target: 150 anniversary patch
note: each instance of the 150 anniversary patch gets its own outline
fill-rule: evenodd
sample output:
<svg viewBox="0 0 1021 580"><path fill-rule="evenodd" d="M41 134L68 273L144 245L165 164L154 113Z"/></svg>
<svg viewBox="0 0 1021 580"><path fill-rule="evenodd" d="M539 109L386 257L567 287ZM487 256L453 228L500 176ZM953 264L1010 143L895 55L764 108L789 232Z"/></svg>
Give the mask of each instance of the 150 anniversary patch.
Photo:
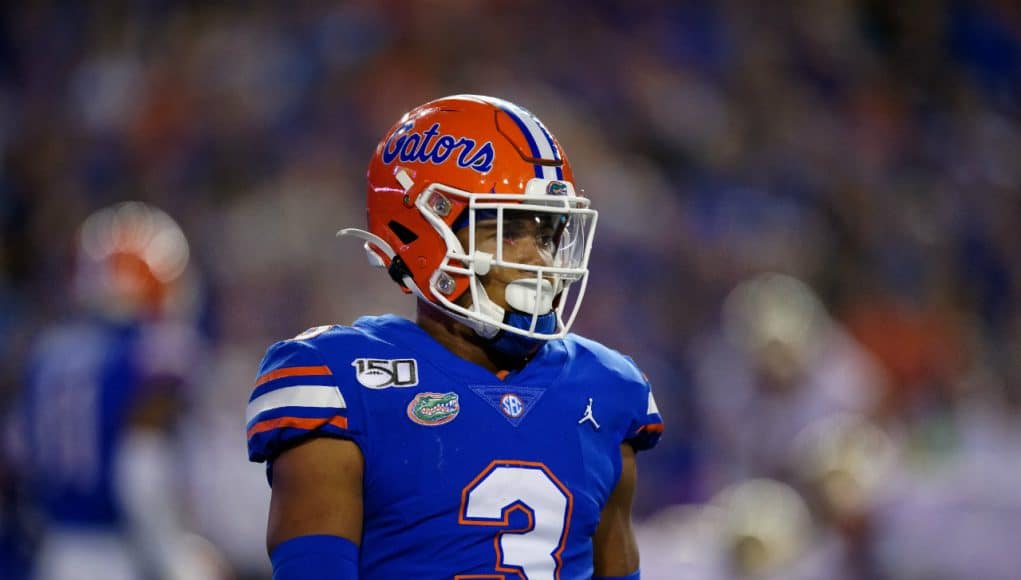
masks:
<svg viewBox="0 0 1021 580"><path fill-rule="evenodd" d="M417 363L416 359L382 359L360 358L350 363L356 368L356 379L362 386L372 389L384 389L390 387L410 387L418 384Z"/></svg>

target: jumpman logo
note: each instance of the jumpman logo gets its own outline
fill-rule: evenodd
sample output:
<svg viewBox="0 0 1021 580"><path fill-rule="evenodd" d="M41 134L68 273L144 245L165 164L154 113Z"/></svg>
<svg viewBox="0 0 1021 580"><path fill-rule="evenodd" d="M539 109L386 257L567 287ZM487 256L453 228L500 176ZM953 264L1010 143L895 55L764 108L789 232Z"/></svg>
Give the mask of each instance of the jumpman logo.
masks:
<svg viewBox="0 0 1021 580"><path fill-rule="evenodd" d="M583 417L578 421L578 424L581 424L587 421L591 422L598 431L600 427L594 416L592 411L593 399L589 398Z"/></svg>

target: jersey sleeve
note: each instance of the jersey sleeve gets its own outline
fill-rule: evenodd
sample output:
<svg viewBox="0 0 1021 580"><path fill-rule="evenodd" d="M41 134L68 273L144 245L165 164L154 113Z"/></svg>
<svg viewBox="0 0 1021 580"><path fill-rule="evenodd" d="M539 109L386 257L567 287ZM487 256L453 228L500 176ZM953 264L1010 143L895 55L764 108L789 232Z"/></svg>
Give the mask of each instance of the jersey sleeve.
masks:
<svg viewBox="0 0 1021 580"><path fill-rule="evenodd" d="M246 423L249 459L255 462L270 461L286 449L312 437L332 437L359 440L361 434L351 427L352 416L351 393L346 397L338 386L332 371L316 347L307 341L290 340L276 343L269 348L261 364L246 411Z"/></svg>
<svg viewBox="0 0 1021 580"><path fill-rule="evenodd" d="M653 395L650 384L645 374L638 369L633 360L627 358L640 377L640 388L632 406L632 417L630 425L624 439L637 451L650 449L657 444L662 434L664 425Z"/></svg>

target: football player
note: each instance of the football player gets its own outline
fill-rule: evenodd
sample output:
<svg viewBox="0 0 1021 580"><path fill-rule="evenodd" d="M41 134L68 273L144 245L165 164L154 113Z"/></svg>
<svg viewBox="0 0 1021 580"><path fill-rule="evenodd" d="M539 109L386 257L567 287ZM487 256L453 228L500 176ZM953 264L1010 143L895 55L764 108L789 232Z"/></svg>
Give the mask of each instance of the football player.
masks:
<svg viewBox="0 0 1021 580"><path fill-rule="evenodd" d="M139 202L125 202L95 212L83 224L79 232L73 288L80 315L42 331L32 353L20 419L27 444L28 482L46 524L34 576L39 580L132 580L140 578L181 579L212 578L218 564L205 558L206 543L187 533L181 519L173 434L174 422L182 406L182 387L195 360L196 334L192 327L165 316L173 301L181 296L187 281L188 243L177 223L163 211Z"/></svg>
<svg viewBox="0 0 1021 580"><path fill-rule="evenodd" d="M639 578L639 559L629 517L636 480L635 452L655 446L663 426L647 380L631 359L596 342L568 333L584 294L596 214L579 192L561 145L535 116L515 104L487 96L457 95L429 102L406 113L379 142L368 169L368 231L345 229L340 234L362 238L369 260L419 301L415 322L394 316L362 317L351 326L321 326L271 346L262 362L247 409L249 459L267 462L272 495L268 528L268 547L276 579L431 578Z"/></svg>

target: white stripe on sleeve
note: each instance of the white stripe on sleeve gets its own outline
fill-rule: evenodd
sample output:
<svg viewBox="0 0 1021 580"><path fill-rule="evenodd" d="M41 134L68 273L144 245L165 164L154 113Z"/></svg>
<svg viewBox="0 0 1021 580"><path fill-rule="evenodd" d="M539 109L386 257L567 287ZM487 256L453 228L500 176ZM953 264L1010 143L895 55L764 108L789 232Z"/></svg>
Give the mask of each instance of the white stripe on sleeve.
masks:
<svg viewBox="0 0 1021 580"><path fill-rule="evenodd" d="M659 414L659 411L653 395L651 391L650 392L648 398L647 414Z"/></svg>
<svg viewBox="0 0 1021 580"><path fill-rule="evenodd" d="M246 422L249 422L260 413L270 410L285 407L310 407L333 408L346 408L346 402L338 388L334 386L292 386L275 390L259 396L248 404L246 412Z"/></svg>

